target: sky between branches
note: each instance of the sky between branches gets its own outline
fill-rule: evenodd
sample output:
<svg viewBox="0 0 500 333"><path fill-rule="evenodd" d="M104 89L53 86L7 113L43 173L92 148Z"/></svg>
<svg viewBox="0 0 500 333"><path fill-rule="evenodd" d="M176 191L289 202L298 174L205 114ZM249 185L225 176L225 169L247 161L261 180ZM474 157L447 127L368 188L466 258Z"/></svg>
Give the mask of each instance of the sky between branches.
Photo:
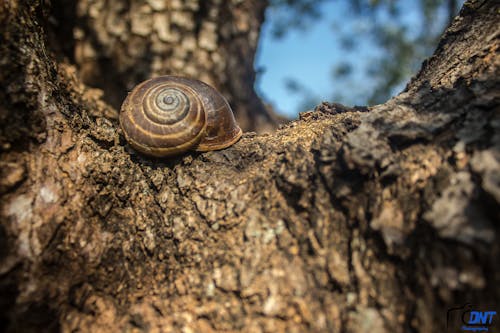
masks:
<svg viewBox="0 0 500 333"><path fill-rule="evenodd" d="M293 118L300 112L312 108L321 101L332 101L350 105L368 105L382 102L404 89L405 84L420 67L421 62L432 53L440 36L449 23L449 5L454 1L454 16L464 1L436 0L399 1L393 0L359 0L350 2L342 0L298 0L292 1L274 0L266 13L266 19L262 28L255 66L258 73L256 87L262 98L280 113ZM312 8L313 13L308 13L308 8ZM300 5L309 7L302 9Z"/></svg>

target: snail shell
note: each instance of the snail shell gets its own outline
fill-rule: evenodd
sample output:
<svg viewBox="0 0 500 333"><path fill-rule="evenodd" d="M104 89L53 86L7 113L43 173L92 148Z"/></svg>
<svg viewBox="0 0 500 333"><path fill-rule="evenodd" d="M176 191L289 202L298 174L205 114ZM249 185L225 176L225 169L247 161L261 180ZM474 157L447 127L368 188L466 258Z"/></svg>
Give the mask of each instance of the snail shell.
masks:
<svg viewBox="0 0 500 333"><path fill-rule="evenodd" d="M163 76L141 82L130 92L122 105L119 120L126 139L134 149L147 155L159 157L171 156L185 152L189 150L206 151L223 149L235 143L242 136L242 131L236 123L232 110L223 96L209 85L197 80L173 76Z"/></svg>

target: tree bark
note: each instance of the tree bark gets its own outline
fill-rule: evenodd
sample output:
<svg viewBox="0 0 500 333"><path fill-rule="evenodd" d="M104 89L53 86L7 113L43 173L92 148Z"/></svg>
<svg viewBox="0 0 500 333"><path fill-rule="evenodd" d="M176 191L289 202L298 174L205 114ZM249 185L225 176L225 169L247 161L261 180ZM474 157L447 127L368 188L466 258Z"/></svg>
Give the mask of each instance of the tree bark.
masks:
<svg viewBox="0 0 500 333"><path fill-rule="evenodd" d="M237 144L223 151L186 155L172 160L154 160L141 157L127 146L114 118L115 110L103 101L102 91L84 85L76 69L49 50L43 25L48 15L37 1L13 1L0 3L0 83L0 147L1 151L0 204L0 330L11 332L70 331L98 332L125 331L172 332L246 331L251 332L445 332L447 309L469 302L481 305L496 305L500 298L498 265L500 212L499 5L494 1L468 0L431 57L399 96L369 109L325 103L270 135L245 134Z"/></svg>
<svg viewBox="0 0 500 333"><path fill-rule="evenodd" d="M151 77L169 74L196 78L211 84L227 97L243 130L265 132L275 129L279 120L273 112L267 109L254 91L255 73L253 65L260 27L263 20L267 1L251 1L151 0L147 1L137 0L80 0L71 2L55 0L50 13L48 29L53 49L58 50L59 55L76 64L84 83L104 90L103 98L115 108L119 108L127 93L137 84Z"/></svg>

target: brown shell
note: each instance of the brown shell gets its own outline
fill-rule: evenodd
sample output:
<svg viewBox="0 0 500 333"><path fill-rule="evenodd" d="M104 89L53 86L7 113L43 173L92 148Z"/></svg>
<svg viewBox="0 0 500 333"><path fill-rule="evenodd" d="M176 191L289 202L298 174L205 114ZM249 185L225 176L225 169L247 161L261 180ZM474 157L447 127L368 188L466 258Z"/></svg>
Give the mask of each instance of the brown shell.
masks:
<svg viewBox="0 0 500 333"><path fill-rule="evenodd" d="M151 156L161 157L179 154L188 150L208 151L226 148L236 142L241 136L242 132L236 123L231 109L224 97L213 88L198 80L172 76L162 76L142 82L131 91L122 105L120 116L120 123L127 141L138 151Z"/></svg>

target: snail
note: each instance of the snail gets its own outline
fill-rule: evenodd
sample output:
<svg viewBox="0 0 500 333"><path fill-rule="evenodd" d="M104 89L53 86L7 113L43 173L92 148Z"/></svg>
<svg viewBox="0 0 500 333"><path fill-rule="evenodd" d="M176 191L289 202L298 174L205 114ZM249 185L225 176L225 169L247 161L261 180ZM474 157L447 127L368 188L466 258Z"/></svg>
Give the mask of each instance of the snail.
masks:
<svg viewBox="0 0 500 333"><path fill-rule="evenodd" d="M174 76L161 76L143 82L136 86L128 95L122 105L119 118L121 127L128 143L136 150L149 156L162 157L176 155L192 150L203 152L207 151L224 149L237 142L242 135L242 131L236 122L232 111L228 103L220 93L210 86L198 80Z"/></svg>

